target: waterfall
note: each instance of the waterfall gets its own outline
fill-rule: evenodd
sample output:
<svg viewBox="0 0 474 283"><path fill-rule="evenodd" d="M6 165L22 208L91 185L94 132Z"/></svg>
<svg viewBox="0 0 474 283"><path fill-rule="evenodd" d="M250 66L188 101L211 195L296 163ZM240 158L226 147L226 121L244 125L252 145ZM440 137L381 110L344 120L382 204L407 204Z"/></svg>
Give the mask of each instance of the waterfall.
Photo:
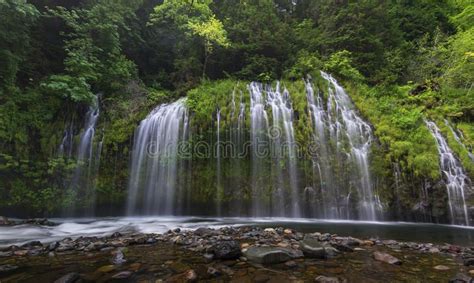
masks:
<svg viewBox="0 0 474 283"><path fill-rule="evenodd" d="M270 135L272 148L272 154L275 159L273 163L274 171L277 177L276 192L274 189L272 204L273 204L272 215L283 215L295 217L300 217L300 213L299 198L296 167L296 161L297 157L296 153L293 122L293 110L290 99L289 92L285 89L282 93L280 89L280 83L278 82L274 91L270 87L267 91L267 103L271 109L272 117L272 123ZM282 166L283 161L287 166L290 195L289 193L290 208L290 213L285 212L284 207L285 196L283 190L285 186L284 182L285 176Z"/></svg>
<svg viewBox="0 0 474 283"><path fill-rule="evenodd" d="M436 124L431 121L425 121L428 128L435 139L440 157L440 169L445 180L448 197L448 204L452 224L456 224L469 226L469 217L466 202L466 195L471 183L470 179L465 173L460 163L456 158Z"/></svg>
<svg viewBox="0 0 474 283"><path fill-rule="evenodd" d="M301 217L296 160L297 156L294 134L293 119L293 110L289 94L286 88L282 93L279 82L273 90L269 85L265 89L261 83L252 82L249 86L251 101L250 109L251 127L250 131L252 158L251 162L252 172L252 215L257 216L267 215ZM268 179L271 175L272 183L270 205L267 205L268 201L264 187L268 187ZM267 105L271 114L271 119L268 118Z"/></svg>
<svg viewBox="0 0 474 283"><path fill-rule="evenodd" d="M268 145L268 136L267 136L269 125L267 114L265 110L265 98L264 98L262 85L253 81L249 86L250 98L250 117L251 152L251 185L252 211L251 215L256 216L261 216L269 213L265 209L265 205L262 200L264 195L261 189L264 187L265 179L262 173L266 171L264 167L267 153L265 151Z"/></svg>
<svg viewBox="0 0 474 283"><path fill-rule="evenodd" d="M452 133L456 141L460 146L466 150L470 159L474 162L474 155L466 146L462 141L461 138L464 139L461 132L458 133L450 124L446 119L444 121Z"/></svg>
<svg viewBox="0 0 474 283"><path fill-rule="evenodd" d="M355 108L349 97L344 90L333 77L321 71L322 77L329 83L326 114L330 141L336 145L336 160L347 159L355 166L355 171L351 183L357 189L358 203L358 218L365 220L377 220L377 210L381 210L381 205L379 199L374 193L369 168L369 158L370 148L373 137L371 127L364 121L359 116L354 109ZM340 194L338 186L335 186L335 193L339 196ZM340 217L343 215L340 209L336 216ZM347 201L342 203L348 203Z"/></svg>
<svg viewBox="0 0 474 283"><path fill-rule="evenodd" d="M175 196L176 191L182 191L178 187L178 172L184 162L179 153L180 143L187 139L188 129L188 113L186 108L184 98L173 103L161 105L155 108L140 124L135 133L133 148L132 152L127 211L129 215L140 214L152 214L171 215L176 213L176 209L175 205L176 201ZM177 198L182 199L184 195L178 195Z"/></svg>
<svg viewBox="0 0 474 283"><path fill-rule="evenodd" d="M65 128L63 136L61 143L59 147L57 156L62 157L69 158L67 159L72 158L73 144L74 134L74 130L73 132L74 126L73 121L70 121Z"/></svg>
<svg viewBox="0 0 474 283"><path fill-rule="evenodd" d="M313 158L313 174L319 176L319 181L321 201L320 206L323 210L318 213L325 218L337 219L338 218L343 218L338 209L337 198L337 194L333 182L333 174L330 162L331 155L328 148L328 115L324 108L324 104L323 99L320 94L315 97L314 90L309 78L305 83L306 89L308 108L313 126L313 135L315 151Z"/></svg>
<svg viewBox="0 0 474 283"><path fill-rule="evenodd" d="M216 115L217 124L216 139L217 140L216 147L216 156L217 162L216 166L217 168L216 172L217 178L216 192L217 210L217 215L220 216L221 214L221 205L223 193L223 190L221 182L221 151L222 147L221 146L220 133L221 111L222 110L218 109Z"/></svg>
<svg viewBox="0 0 474 283"><path fill-rule="evenodd" d="M74 191L75 201L80 200L85 200L86 215L94 215L95 199L95 183L100 161L100 157L102 148L102 141L97 144L94 144L94 140L96 135L96 125L100 114L99 101L99 96L98 94L86 113L84 129L81 134L75 158L76 164L72 179L69 186ZM69 152L67 157L72 155L73 137L72 122L70 126L65 132L65 135L61 144L59 152L63 157L67 150ZM73 213L71 208L65 213L68 214Z"/></svg>

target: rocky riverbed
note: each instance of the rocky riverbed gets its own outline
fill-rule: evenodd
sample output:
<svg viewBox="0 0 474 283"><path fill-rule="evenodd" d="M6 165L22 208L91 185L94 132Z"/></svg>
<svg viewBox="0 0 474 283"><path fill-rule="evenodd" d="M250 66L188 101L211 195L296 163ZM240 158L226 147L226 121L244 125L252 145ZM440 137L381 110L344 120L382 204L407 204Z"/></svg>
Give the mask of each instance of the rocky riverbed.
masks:
<svg viewBox="0 0 474 283"><path fill-rule="evenodd" d="M303 233L281 227L271 228L249 227L225 227L220 229L200 228L193 230L171 230L163 234L125 234L115 233L106 237L82 237L75 239L69 238L45 244L35 241L19 246L0 247L0 282L101 282L112 281L135 282L183 282L206 281L261 282L470 282L474 272L474 248L447 244L439 245L427 243L402 242L376 239L361 239L325 233Z"/></svg>

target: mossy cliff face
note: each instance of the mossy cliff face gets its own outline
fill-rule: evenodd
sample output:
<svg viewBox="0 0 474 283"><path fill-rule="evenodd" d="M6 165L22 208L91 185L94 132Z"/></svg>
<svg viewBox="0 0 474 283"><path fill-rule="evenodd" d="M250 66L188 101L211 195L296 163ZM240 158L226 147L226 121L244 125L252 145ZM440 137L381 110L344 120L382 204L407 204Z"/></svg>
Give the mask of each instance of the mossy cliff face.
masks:
<svg viewBox="0 0 474 283"><path fill-rule="evenodd" d="M423 98L409 95L410 87L380 89L349 83L344 84L360 115L372 125L375 139L372 143L370 157L370 170L375 194L382 204L378 219L434 221L448 222L446 190L440 174L438 154L435 141L423 121L423 117L429 117L437 122L453 150L459 157L467 171L472 177L474 169L467 150L473 143L472 125L459 117L453 117L443 102L438 101L441 94L432 92L420 94ZM74 205L79 213L92 203L98 215L123 214L127 198L127 190L134 131L141 120L158 104L169 102L170 94L152 90L144 91L137 87L127 99L101 101L101 116L96 128L103 138L103 148L99 168L95 175L95 200L74 193L74 188L68 188L76 163L74 159L59 157L55 154L62 138L63 130L68 124L71 117L75 117L75 140L80 136L84 109L74 109L74 114L65 113L64 122L55 126L56 132L45 142L51 149L51 157L44 157L43 168L27 168L14 158L4 157L7 162L2 171L9 180L2 189L8 192L1 205L8 214L16 214L19 208L28 208L25 214L60 214L64 207ZM220 209L221 215L251 215L253 189L252 180L253 169L249 145L251 123L250 114L250 96L247 82L230 80L206 82L187 93L187 105L190 116L190 137L187 143L193 154L184 156L187 166L179 178L178 187L185 192L177 202L176 213L216 215ZM315 173L312 151L321 145L314 144L314 130L308 107L307 93L304 80L280 81L281 89L287 89L290 94L294 118L293 122L295 141L298 146L297 172L298 180L298 198L303 200L301 204L302 216L321 217L321 197L323 184L320 175ZM358 191L351 182L353 164L333 158L329 163L335 173L335 182L338 192L337 197L342 199L350 194L347 214L351 218L357 218ZM258 189L264 196L259 200L271 206L272 195L277 188L274 181L278 177L275 172L288 171L288 160L281 160L276 164L274 159L268 157L258 173L261 182ZM215 153L217 137L217 110L220 114L219 138L221 143L235 145L234 152L243 152L237 158L225 150L217 157ZM313 84L315 92L319 91L325 100L328 95L326 81L314 74ZM443 121L443 117L447 117L454 128L462 132L464 147L455 142L453 135ZM280 185L284 190L290 186L288 178L284 178ZM239 112L242 106L245 110L239 124ZM285 202L283 209L287 209L292 204ZM328 144L332 149L338 145ZM95 143L102 141L98 137Z"/></svg>

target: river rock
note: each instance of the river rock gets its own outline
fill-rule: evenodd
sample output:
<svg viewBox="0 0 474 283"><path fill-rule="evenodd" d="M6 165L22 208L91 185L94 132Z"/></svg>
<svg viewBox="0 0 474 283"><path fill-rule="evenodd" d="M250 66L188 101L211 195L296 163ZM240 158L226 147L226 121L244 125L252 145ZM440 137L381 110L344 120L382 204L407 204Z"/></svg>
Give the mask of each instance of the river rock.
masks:
<svg viewBox="0 0 474 283"><path fill-rule="evenodd" d="M246 250L244 253L245 256L249 261L264 264L269 264L280 263L288 261L288 260L301 257L302 255L301 251L294 250L285 248L273 247L255 247L255 246Z"/></svg>
<svg viewBox="0 0 474 283"><path fill-rule="evenodd" d="M240 244L236 241L220 241L213 245L211 249L213 254L216 259L236 259L240 257L242 253L241 254Z"/></svg>
<svg viewBox="0 0 474 283"><path fill-rule="evenodd" d="M474 257L467 257L463 259L463 262L465 266L470 266L474 265Z"/></svg>
<svg viewBox="0 0 474 283"><path fill-rule="evenodd" d="M221 275L221 272L217 269L213 267L208 267L207 273L212 276L217 277Z"/></svg>
<svg viewBox="0 0 474 283"><path fill-rule="evenodd" d="M112 263L115 265L120 265L126 262L123 252L119 249L113 253Z"/></svg>
<svg viewBox="0 0 474 283"><path fill-rule="evenodd" d="M337 250L347 252L352 252L355 250L352 247L345 242L339 242L341 243L336 242L335 243L331 243L331 245L337 249Z"/></svg>
<svg viewBox="0 0 474 283"><path fill-rule="evenodd" d="M216 231L212 229L203 227L197 228L194 232L195 235L203 237L204 236L211 236L216 234Z"/></svg>
<svg viewBox="0 0 474 283"><path fill-rule="evenodd" d="M132 272L128 271L123 271L121 272L120 272L112 276L113 279L124 279L129 278L132 274Z"/></svg>
<svg viewBox="0 0 474 283"><path fill-rule="evenodd" d="M315 282L322 283L339 283L341 282L338 278L334 277L330 277L324 276L320 275L322 276L318 276L315 278Z"/></svg>
<svg viewBox="0 0 474 283"><path fill-rule="evenodd" d="M41 247L43 246L41 242L39 241L32 241L28 242L22 245L21 247L26 248L37 247Z"/></svg>
<svg viewBox="0 0 474 283"><path fill-rule="evenodd" d="M450 268L444 265L438 265L433 268L436 270L441 271L445 271L450 270Z"/></svg>
<svg viewBox="0 0 474 283"><path fill-rule="evenodd" d="M462 273L459 273L454 276L454 277L449 280L449 283L469 283L473 282L471 277L467 275Z"/></svg>
<svg viewBox="0 0 474 283"><path fill-rule="evenodd" d="M3 225L11 225L11 223L8 219L8 218L4 216L0 216L0 226Z"/></svg>
<svg viewBox="0 0 474 283"><path fill-rule="evenodd" d="M20 267L13 265L8 264L4 265L0 265L0 274L2 273L6 273L17 269Z"/></svg>
<svg viewBox="0 0 474 283"><path fill-rule="evenodd" d="M376 251L373 254L374 259L379 261L387 263L396 265L400 265L402 262L397 258L387 253Z"/></svg>
<svg viewBox="0 0 474 283"><path fill-rule="evenodd" d="M300 243L301 250L303 251L304 255L309 257L322 259L326 258L326 254L325 247L323 247L321 243L315 238L311 237L305 237Z"/></svg>
<svg viewBox="0 0 474 283"><path fill-rule="evenodd" d="M61 277L55 281L53 282L56 283L72 283L78 280L79 279L79 275L80 274L72 272L74 273L69 273Z"/></svg>

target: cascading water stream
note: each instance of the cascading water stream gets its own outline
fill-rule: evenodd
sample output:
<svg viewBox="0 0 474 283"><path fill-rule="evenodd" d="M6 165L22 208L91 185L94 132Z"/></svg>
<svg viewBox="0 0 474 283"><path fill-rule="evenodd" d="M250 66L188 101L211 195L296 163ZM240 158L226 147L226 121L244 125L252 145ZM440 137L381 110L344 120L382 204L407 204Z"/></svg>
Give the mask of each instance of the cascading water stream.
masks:
<svg viewBox="0 0 474 283"><path fill-rule="evenodd" d="M460 132L458 135L458 133L450 124L447 120L444 120L445 123L448 127L452 133L457 143L466 150L470 159L474 162L474 155L466 146L462 141L461 138L465 139L464 138Z"/></svg>
<svg viewBox="0 0 474 283"><path fill-rule="evenodd" d="M217 142L216 145L216 156L217 162L216 166L217 168L216 172L217 178L216 194L217 210L217 215L220 216L221 214L221 206L223 194L223 190L221 182L221 152L222 146L221 148L220 131L221 115L221 111L219 108L216 113L217 126L216 137Z"/></svg>
<svg viewBox="0 0 474 283"><path fill-rule="evenodd" d="M381 209L380 201L374 193L369 168L369 156L371 144L373 139L371 127L364 121L360 118L354 109L355 108L349 97L344 90L333 77L321 71L322 76L328 83L327 116L327 120L331 141L336 144L336 154L346 154L356 168L354 184L357 189L358 197L358 218L364 220L377 220L377 211ZM343 215L339 210L339 218Z"/></svg>
<svg viewBox="0 0 474 283"><path fill-rule="evenodd" d="M178 151L180 148L180 143L187 140L189 120L184 98L173 103L161 105L154 109L140 124L136 131L134 141L132 154L127 209L128 215L145 214L149 214L172 215L176 213L175 202L186 197L183 195L174 196L176 192L182 192L178 178L178 172L180 168L184 168L183 161Z"/></svg>
<svg viewBox="0 0 474 283"><path fill-rule="evenodd" d="M96 96L94 101L87 111L84 128L81 134L75 157L76 165L71 179L68 185L76 201L83 201L86 208L85 215L94 215L95 199L95 189L97 173L99 168L101 151L102 150L103 138L98 144L94 144L94 140L96 136L96 125L100 114L99 101L99 96ZM66 131L59 149L59 156L67 158L71 158L73 149L73 128L72 123ZM69 216L76 213L74 210L78 207L70 207L63 213Z"/></svg>
<svg viewBox="0 0 474 283"><path fill-rule="evenodd" d="M252 172L251 179L252 216L262 216L269 213L265 210L265 206L262 202L263 197L260 189L264 187L265 181L261 173L265 171L265 163L268 138L268 130L269 126L267 114L265 110L265 102L262 85L253 81L249 86L250 100L250 122L251 148L252 152L251 161Z"/></svg>
<svg viewBox="0 0 474 283"><path fill-rule="evenodd" d="M425 123L436 141L437 146L440 158L440 168L446 183L449 210L452 224L463 225L469 226L470 224L466 201L467 193L470 187L471 181L464 171L460 163L456 158L436 124L434 122L425 120Z"/></svg>
<svg viewBox="0 0 474 283"><path fill-rule="evenodd" d="M271 109L272 117L272 125L270 135L273 152L273 156L277 161L273 163L278 182L274 189L277 188L273 195L273 201L272 216L283 215L295 217L300 217L300 211L297 174L296 169L296 153L293 122L293 110L290 99L289 92L285 89L282 93L280 89L280 84L278 81L275 90L267 89L267 103ZM283 191L285 175L288 175L290 194L290 212L285 212L285 196ZM282 166L282 162L286 162L288 174L284 174Z"/></svg>

